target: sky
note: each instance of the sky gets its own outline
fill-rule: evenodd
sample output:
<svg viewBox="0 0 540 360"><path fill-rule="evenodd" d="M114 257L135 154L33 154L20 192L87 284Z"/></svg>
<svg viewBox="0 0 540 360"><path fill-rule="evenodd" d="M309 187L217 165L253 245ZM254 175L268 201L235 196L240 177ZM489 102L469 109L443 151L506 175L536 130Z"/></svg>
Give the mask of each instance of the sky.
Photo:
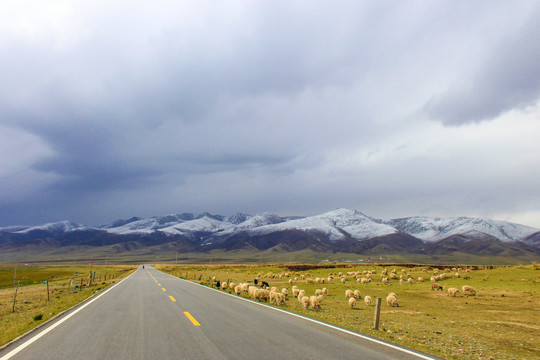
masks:
<svg viewBox="0 0 540 360"><path fill-rule="evenodd" d="M540 228L540 2L534 1L161 1L41 1L7 0L0 2L0 226L33 225L64 220L95 226L134 216L145 217L184 212L232 215L236 212L310 216L339 208L356 209L373 217L385 219L412 216L470 216L510 221Z"/></svg>

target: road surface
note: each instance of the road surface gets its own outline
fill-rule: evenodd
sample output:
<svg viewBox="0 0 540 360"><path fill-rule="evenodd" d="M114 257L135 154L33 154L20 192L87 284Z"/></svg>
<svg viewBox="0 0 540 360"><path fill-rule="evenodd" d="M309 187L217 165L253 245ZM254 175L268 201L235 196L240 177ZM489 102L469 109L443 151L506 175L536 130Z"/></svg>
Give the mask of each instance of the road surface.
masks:
<svg viewBox="0 0 540 360"><path fill-rule="evenodd" d="M91 302L69 313L1 351L0 360L14 359L101 359L274 359L386 359L425 359L436 358L388 346L296 316L216 291L160 272L149 266L141 267L131 275Z"/></svg>

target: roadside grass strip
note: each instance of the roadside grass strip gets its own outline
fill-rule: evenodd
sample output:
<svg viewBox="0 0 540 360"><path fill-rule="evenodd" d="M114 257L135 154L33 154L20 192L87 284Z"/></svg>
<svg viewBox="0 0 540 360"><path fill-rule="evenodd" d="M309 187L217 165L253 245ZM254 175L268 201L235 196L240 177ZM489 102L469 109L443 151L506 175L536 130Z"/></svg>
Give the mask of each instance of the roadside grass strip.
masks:
<svg viewBox="0 0 540 360"><path fill-rule="evenodd" d="M65 316L61 318L57 321L53 321L52 325L46 328L34 336L25 341L14 349L0 358L0 360L7 360L14 356L27 347L39 339L44 336L69 319L101 297L106 294L111 290L133 275L137 271L135 271L115 284L105 290L98 295L92 298ZM31 336L31 331L27 336Z"/></svg>
<svg viewBox="0 0 540 360"><path fill-rule="evenodd" d="M194 326L200 326L200 323L188 312L184 312L184 315L192 322Z"/></svg>

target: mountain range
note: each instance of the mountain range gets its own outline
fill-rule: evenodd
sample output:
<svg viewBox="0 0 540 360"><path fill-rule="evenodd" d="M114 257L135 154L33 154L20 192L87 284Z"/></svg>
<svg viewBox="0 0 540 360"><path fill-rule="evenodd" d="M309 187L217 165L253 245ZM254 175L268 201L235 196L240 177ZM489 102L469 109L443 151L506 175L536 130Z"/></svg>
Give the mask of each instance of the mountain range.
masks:
<svg viewBox="0 0 540 360"><path fill-rule="evenodd" d="M136 249L157 247L178 252L197 252L245 250L257 251L274 250L284 252L292 252L307 249L318 252L341 252L363 254L383 254L402 253L430 255L460 253L482 256L528 256L533 258L540 256L540 229L504 221L465 217L445 218L419 216L386 220L374 218L355 210L339 209L308 217L293 216L285 217L267 213L252 215L240 213L228 217L219 215L183 213L145 218L134 217L99 226L88 226L65 221L34 226L12 226L0 228L0 252L33 252L53 249L57 252L76 252L82 248L106 247L116 253L128 253Z"/></svg>

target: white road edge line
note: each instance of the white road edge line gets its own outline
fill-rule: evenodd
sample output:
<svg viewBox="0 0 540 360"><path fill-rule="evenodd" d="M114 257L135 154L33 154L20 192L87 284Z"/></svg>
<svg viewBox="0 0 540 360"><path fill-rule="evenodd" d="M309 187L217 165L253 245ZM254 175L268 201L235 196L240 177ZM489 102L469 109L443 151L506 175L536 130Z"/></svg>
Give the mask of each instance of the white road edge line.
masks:
<svg viewBox="0 0 540 360"><path fill-rule="evenodd" d="M125 280L132 276L138 269L117 283L107 289L97 296L80 307L56 322L49 327L44 330L37 335L29 339L5 355L0 358L0 360L7 360L14 356L21 351L42 337L67 320L104 295L115 287L120 284Z"/></svg>
<svg viewBox="0 0 540 360"><path fill-rule="evenodd" d="M315 323L352 335L360 338L404 352L418 357L422 359L429 360L438 360L438 358L431 357L403 348L399 346L387 343L368 336L363 335L340 327L325 323L312 318L306 317L302 315L280 309L239 296L230 294L226 292L222 291L206 286L184 279L165 273L164 274L172 277L178 280L180 280L215 291L228 296L245 301L271 309ZM155 269L156 271L160 270Z"/></svg>

